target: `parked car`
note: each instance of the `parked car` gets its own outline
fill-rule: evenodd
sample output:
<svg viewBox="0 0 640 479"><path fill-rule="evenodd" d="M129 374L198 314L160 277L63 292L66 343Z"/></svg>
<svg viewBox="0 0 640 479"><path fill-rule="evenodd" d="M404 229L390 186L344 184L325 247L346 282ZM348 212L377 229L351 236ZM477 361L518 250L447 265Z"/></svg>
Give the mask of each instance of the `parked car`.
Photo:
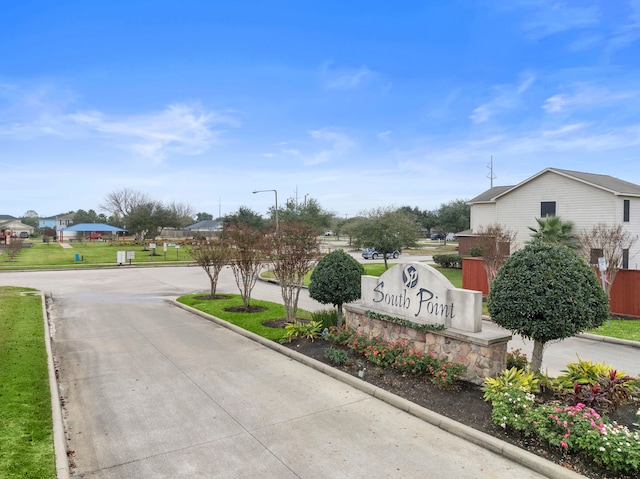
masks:
<svg viewBox="0 0 640 479"><path fill-rule="evenodd" d="M375 248L368 248L363 251L362 255L364 259L377 259L383 255ZM398 258L400 254L400 250L390 250L386 253L387 258L394 258L394 259Z"/></svg>
<svg viewBox="0 0 640 479"><path fill-rule="evenodd" d="M433 240L441 240L445 239L445 235L441 233L436 233L438 234L431 234L430 239Z"/></svg>
<svg viewBox="0 0 640 479"><path fill-rule="evenodd" d="M21 231L19 235L19 237L23 239L28 238L29 238L29 233L26 231Z"/></svg>
<svg viewBox="0 0 640 479"><path fill-rule="evenodd" d="M91 240L95 240L102 239L102 235L99 233L93 233L88 236L88 238Z"/></svg>
<svg viewBox="0 0 640 479"><path fill-rule="evenodd" d="M328 230L324 232L324 236L332 236L334 235L333 231L329 230Z"/></svg>

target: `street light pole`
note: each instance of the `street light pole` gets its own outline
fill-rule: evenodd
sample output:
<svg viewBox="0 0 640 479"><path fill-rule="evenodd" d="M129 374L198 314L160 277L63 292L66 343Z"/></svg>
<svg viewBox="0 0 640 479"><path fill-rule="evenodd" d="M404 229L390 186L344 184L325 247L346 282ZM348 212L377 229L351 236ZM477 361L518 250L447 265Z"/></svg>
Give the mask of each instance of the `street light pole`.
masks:
<svg viewBox="0 0 640 479"><path fill-rule="evenodd" d="M278 212L278 199L277 190L273 189L268 189L270 190L256 190L252 192L254 194L264 192L274 192L275 196L275 212L276 230L276 234L277 236L279 227Z"/></svg>

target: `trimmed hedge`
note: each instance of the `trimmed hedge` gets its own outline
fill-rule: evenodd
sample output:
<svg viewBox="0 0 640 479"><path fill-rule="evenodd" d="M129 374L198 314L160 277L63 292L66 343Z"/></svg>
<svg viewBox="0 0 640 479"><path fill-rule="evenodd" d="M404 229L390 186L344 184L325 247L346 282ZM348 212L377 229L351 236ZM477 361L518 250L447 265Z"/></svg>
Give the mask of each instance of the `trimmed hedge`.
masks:
<svg viewBox="0 0 640 479"><path fill-rule="evenodd" d="M433 255L433 261L437 264L445 268L451 268L462 269L462 259L461 255L453 254L448 254L444 255Z"/></svg>

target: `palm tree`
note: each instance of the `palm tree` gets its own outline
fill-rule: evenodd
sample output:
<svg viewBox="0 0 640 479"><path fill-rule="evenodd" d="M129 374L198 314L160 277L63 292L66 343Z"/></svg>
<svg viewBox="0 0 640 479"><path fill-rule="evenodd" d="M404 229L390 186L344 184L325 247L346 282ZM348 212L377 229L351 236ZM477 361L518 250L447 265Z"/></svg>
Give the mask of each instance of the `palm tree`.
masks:
<svg viewBox="0 0 640 479"><path fill-rule="evenodd" d="M543 219L535 218L539 228L528 227L532 232L531 236L533 241L538 240L548 243L553 243L565 245L572 249L577 249L578 245L577 240L577 236L572 233L573 222L569 221L562 221L560 217L556 216L547 216Z"/></svg>

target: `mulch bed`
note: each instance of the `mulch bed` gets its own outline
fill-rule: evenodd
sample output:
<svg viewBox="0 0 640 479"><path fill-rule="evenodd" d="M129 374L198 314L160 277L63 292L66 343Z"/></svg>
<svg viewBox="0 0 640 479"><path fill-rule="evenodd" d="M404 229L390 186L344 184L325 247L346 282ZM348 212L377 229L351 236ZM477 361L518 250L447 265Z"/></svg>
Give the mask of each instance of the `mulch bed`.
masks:
<svg viewBox="0 0 640 479"><path fill-rule="evenodd" d="M302 339L295 339L291 342L287 342L282 345L357 377L360 369L358 362L365 365L366 369L363 380L435 412L545 458L592 479L638 479L638 474L627 475L612 473L598 466L582 454L566 454L561 450L535 438L527 437L516 431L506 430L493 424L491 420L491 405L484 400L480 386L466 382L462 382L459 390L452 391L440 389L431 383L428 378L404 376L393 368L383 368L367 361L363 358L350 356L349 360L342 366L333 365L326 357L325 350L329 347L339 348L331 342L320 339L313 341ZM635 415L638 405L630 404L620 407L612 418L634 430L633 424L638 419ZM275 327L282 326L281 322L276 321L270 326Z"/></svg>

